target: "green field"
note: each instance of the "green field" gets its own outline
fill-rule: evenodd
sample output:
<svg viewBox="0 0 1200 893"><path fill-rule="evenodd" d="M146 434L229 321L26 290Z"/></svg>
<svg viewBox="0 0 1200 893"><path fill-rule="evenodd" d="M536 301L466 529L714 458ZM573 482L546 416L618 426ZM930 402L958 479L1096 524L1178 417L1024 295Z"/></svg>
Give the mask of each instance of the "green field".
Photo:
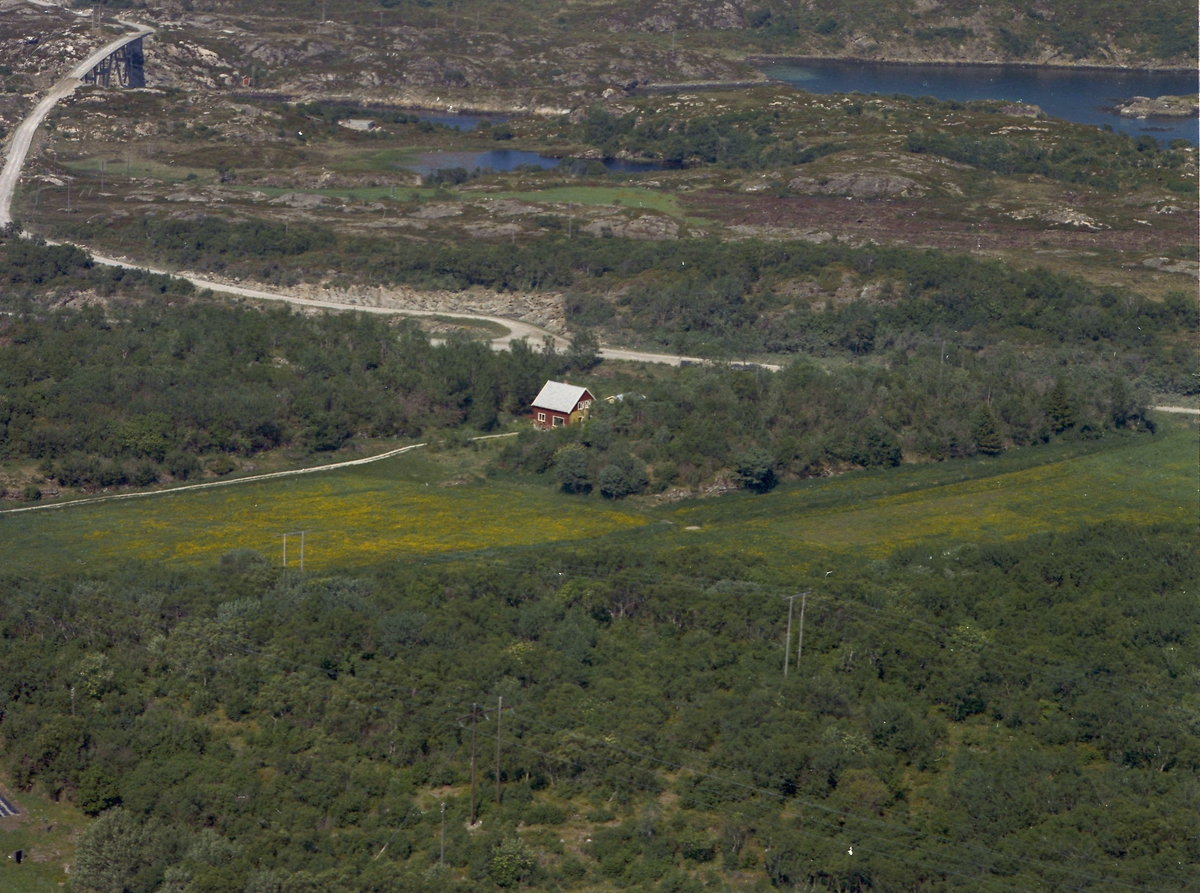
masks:
<svg viewBox="0 0 1200 893"><path fill-rule="evenodd" d="M746 494L660 505L634 500L615 502L560 495L546 483L487 479L478 473L479 452L404 455L375 464L316 475L142 499L0 515L8 570L19 572L106 566L129 561L207 562L232 549L249 548L280 559L279 532L306 529L306 567L326 571L381 561L617 537L641 528L639 542L652 535L665 547L687 543L772 557L773 562L800 569L825 550L877 557L920 542L957 543L980 539L993 541L1111 521L1146 524L1195 520L1198 504L1196 423L1166 418L1157 434L1016 450L998 459L971 459L852 474L782 486L764 497Z"/></svg>
<svg viewBox="0 0 1200 893"><path fill-rule="evenodd" d="M1141 436L1110 444L1065 444L1014 450L999 459L973 458L937 464L857 473L834 479L817 479L784 489L767 499L747 497L687 505L672 514L677 524L702 527L692 535L728 541L733 532L758 554L784 554L800 545L878 557L919 542L953 543L1015 539L1050 530L1063 531L1107 521L1141 524L1195 520L1200 507L1196 429L1193 422L1166 421L1154 438Z"/></svg>
<svg viewBox="0 0 1200 893"><path fill-rule="evenodd" d="M317 571L374 563L395 558L595 537L646 523L646 517L626 506L572 499L545 488L487 482L471 471L473 453L457 457L404 455L375 464L320 474L119 502L110 502L1 516L0 524L13 570L73 566L80 569L130 561L206 561L232 549L249 548L281 559L281 542L275 534L304 529L306 534L306 567Z"/></svg>

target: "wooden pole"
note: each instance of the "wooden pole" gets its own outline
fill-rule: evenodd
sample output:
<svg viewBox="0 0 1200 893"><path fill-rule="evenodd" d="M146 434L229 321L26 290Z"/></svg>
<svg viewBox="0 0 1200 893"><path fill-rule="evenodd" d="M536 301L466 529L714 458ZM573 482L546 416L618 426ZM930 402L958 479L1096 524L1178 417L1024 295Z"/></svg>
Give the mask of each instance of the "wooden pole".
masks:
<svg viewBox="0 0 1200 893"><path fill-rule="evenodd" d="M496 756L495 779L495 803L499 807L501 794L501 733L502 727L501 723L502 719L502 696L498 696L497 724L497 741Z"/></svg>
<svg viewBox="0 0 1200 893"><path fill-rule="evenodd" d="M476 739L477 705L473 704L471 718L471 782L470 805L470 826L476 825Z"/></svg>

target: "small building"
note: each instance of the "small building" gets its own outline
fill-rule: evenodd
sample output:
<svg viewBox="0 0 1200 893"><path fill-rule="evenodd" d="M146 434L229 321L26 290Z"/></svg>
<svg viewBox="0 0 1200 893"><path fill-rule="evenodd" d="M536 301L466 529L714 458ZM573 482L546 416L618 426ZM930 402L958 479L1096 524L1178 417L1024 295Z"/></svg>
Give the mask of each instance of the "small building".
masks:
<svg viewBox="0 0 1200 893"><path fill-rule="evenodd" d="M339 126L356 131L367 132L375 130L378 126L376 121L372 119L345 119L338 121Z"/></svg>
<svg viewBox="0 0 1200 893"><path fill-rule="evenodd" d="M588 410L595 399L586 388L548 380L532 403L532 417L535 427L546 429L565 426L581 420L586 417Z"/></svg>

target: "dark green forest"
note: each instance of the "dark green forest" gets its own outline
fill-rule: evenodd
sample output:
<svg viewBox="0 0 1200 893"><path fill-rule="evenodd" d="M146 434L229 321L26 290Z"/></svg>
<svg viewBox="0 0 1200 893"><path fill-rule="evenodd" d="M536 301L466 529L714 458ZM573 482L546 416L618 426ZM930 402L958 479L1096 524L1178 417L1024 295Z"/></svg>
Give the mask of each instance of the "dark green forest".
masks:
<svg viewBox="0 0 1200 893"><path fill-rule="evenodd" d="M782 678L783 594L805 582L731 550L656 550L648 540L362 569L349 576L306 577L271 567L254 552L229 553L207 570L134 565L110 574L0 580L0 732L13 781L67 799L99 818L82 837L70 884L72 891L475 891L520 887L697 891L722 888L721 876L816 890L1199 890L1200 707L1195 686L1200 568L1193 527L1105 527L937 552L920 546L875 563L823 554L810 601L802 660ZM471 704L479 703L479 830L468 831ZM499 805L495 803L496 704L503 698ZM439 869L440 800L446 802L445 863L465 881ZM587 839L563 839L567 821L588 823Z"/></svg>

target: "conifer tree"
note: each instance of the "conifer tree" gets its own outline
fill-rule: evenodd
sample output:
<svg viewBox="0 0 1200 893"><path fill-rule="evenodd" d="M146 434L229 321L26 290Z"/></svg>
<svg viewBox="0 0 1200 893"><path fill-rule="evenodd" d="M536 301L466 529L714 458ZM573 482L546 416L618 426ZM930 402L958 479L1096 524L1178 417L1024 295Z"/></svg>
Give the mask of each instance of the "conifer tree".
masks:
<svg viewBox="0 0 1200 893"><path fill-rule="evenodd" d="M1045 408L1055 434L1059 434L1075 425L1075 411L1071 401L1064 381L1059 379L1047 396Z"/></svg>
<svg viewBox="0 0 1200 893"><path fill-rule="evenodd" d="M984 404L974 415L972 422L972 434L979 452L991 456L999 455L1004 449L998 428L996 420L988 405Z"/></svg>

